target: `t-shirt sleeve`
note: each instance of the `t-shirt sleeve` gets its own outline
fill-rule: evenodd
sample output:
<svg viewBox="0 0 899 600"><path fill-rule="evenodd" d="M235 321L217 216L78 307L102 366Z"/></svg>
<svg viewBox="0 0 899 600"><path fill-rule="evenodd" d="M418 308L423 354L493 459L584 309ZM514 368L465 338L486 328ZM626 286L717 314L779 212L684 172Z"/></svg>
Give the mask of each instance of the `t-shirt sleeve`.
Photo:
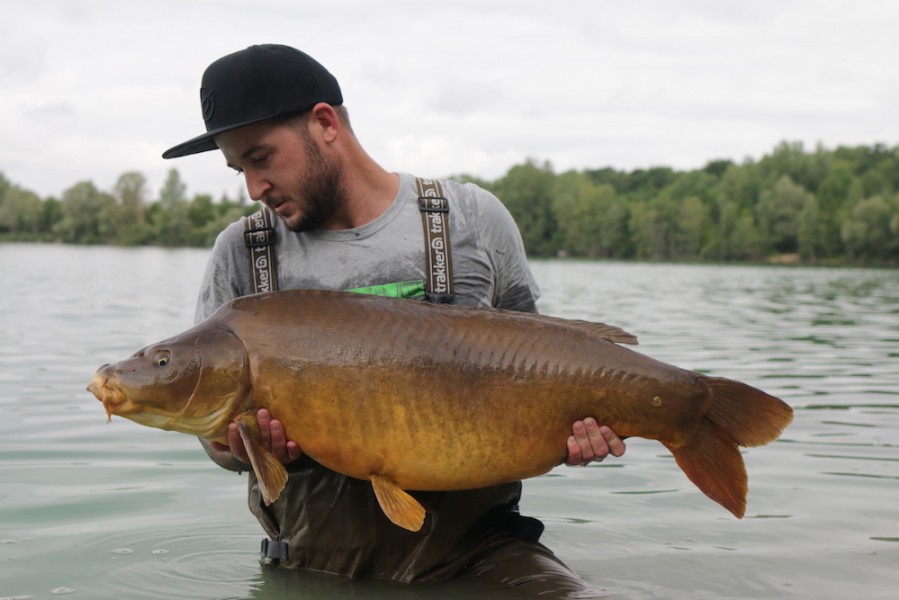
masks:
<svg viewBox="0 0 899 600"><path fill-rule="evenodd" d="M207 263L199 294L195 311L195 323L208 317L222 305L239 296L246 295L250 276L247 256L243 240L243 223L239 221L230 225L218 235Z"/></svg>
<svg viewBox="0 0 899 600"><path fill-rule="evenodd" d="M479 189L478 208L478 224L480 231L481 242L493 266L496 282L494 290L493 307L528 312L536 312L536 302L540 296L539 288L529 266L522 239L517 225L506 207L491 193Z"/></svg>

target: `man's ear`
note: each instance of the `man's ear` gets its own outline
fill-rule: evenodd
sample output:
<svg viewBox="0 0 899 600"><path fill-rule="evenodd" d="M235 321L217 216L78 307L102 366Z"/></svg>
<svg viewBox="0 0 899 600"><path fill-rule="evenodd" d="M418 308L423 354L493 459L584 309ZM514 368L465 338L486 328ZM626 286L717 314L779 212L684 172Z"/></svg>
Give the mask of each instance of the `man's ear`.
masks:
<svg viewBox="0 0 899 600"><path fill-rule="evenodd" d="M332 143L337 139L340 128L340 122L335 110L331 105L322 102L317 104L311 109L309 126L312 133L320 135L322 139L325 143Z"/></svg>

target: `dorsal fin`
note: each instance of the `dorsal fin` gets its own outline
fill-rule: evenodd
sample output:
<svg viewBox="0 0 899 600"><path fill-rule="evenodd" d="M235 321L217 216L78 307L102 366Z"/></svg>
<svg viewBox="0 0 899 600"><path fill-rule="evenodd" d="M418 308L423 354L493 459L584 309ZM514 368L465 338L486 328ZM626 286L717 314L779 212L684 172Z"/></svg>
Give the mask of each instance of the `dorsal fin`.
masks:
<svg viewBox="0 0 899 600"><path fill-rule="evenodd" d="M529 319L540 322L570 327L578 329L595 337L617 343L633 345L638 345L637 337L616 326L610 325L604 323L550 316L537 313L532 313L478 306L442 305L441 307L445 309L467 311L482 311L486 313L493 313L510 315L520 319Z"/></svg>
<svg viewBox="0 0 899 600"><path fill-rule="evenodd" d="M549 322L554 322L563 325L571 326L585 331L596 337L618 343L634 345L638 344L637 337L616 326L610 325L604 323L581 320L567 319L543 315L533 315Z"/></svg>

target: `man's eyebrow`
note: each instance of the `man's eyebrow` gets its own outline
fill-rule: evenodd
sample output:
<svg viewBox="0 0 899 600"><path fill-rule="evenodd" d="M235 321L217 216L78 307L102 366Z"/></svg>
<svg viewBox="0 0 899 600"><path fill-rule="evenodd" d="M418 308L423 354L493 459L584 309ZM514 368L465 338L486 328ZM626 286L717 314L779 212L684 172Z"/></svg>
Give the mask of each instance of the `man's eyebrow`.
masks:
<svg viewBox="0 0 899 600"><path fill-rule="evenodd" d="M257 144L250 147L241 154L240 159L247 159L251 155L261 149L264 148L264 144ZM226 165L232 169L239 170L239 168L235 165L227 160Z"/></svg>
<svg viewBox="0 0 899 600"><path fill-rule="evenodd" d="M252 154L263 148L264 148L264 144L257 144L252 146L245 151L241 156L242 159L246 159Z"/></svg>

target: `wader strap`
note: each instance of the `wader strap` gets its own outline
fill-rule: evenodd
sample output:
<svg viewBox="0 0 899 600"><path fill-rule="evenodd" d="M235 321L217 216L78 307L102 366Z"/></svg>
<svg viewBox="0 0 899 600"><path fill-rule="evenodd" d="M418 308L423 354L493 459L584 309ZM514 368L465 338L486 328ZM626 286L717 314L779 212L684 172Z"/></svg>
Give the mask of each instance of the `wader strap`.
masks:
<svg viewBox="0 0 899 600"><path fill-rule="evenodd" d="M451 249L449 235L449 204L443 193L442 186L437 180L416 178L416 184L424 234L426 266L425 294L428 301L435 303L450 303L454 298Z"/></svg>
<svg viewBox="0 0 899 600"><path fill-rule="evenodd" d="M273 224L273 217L267 207L262 209L244 218L245 226L244 237L248 252L254 287L254 293L277 291L278 287L277 278L277 267L274 249L275 237L275 232Z"/></svg>

